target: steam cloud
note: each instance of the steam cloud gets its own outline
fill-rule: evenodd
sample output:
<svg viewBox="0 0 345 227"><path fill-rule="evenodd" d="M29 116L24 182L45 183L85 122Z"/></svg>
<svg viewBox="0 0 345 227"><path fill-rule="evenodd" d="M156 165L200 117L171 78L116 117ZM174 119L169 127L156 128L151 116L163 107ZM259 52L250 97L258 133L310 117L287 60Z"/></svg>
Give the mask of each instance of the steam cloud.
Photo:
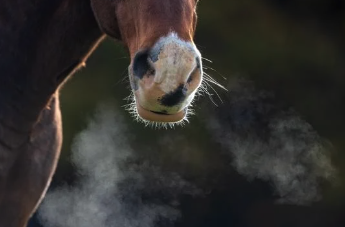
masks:
<svg viewBox="0 0 345 227"><path fill-rule="evenodd" d="M73 162L80 171L81 179L77 185L72 187L61 187L47 195L39 210L39 218L44 226L53 227L74 227L78 226L89 227L151 227L161 223L165 226L170 226L179 217L178 204L178 197L182 194L193 195L199 193L197 188L185 181L177 174L163 171L147 162L137 160L130 145L131 136L124 126L122 117L113 110L102 107L91 122L86 130L79 134L73 146ZM156 196L164 191L164 199Z"/></svg>
<svg viewBox="0 0 345 227"><path fill-rule="evenodd" d="M241 79L235 78L228 86L229 93L225 99L225 104L214 110L207 122L208 126L213 133L214 137L221 145L224 153L231 156L233 160L232 164L235 169L250 180L255 178L270 182L275 190L276 195L281 198L277 202L293 204L306 204L321 199L321 184L326 182L331 184L335 183L336 172L331 163L330 154L331 146L317 134L309 124L298 116L293 110L279 103L271 93L256 90L251 82Z"/></svg>
<svg viewBox="0 0 345 227"><path fill-rule="evenodd" d="M283 106L269 93L255 90L249 82L238 80L231 82L223 105L213 109L203 108L206 115L205 122L213 136L210 140L217 140L221 145L223 151L203 151L192 144L198 143L197 138L182 136L178 132L156 137L157 147L146 148L140 143L135 146L135 139L125 126L124 121L117 111L103 107L98 111L86 130L78 135L72 148L73 162L79 170L80 181L73 187L65 186L48 193L39 210L39 218L45 227L120 227L135 227L172 226L180 216L179 207L181 195L189 195L193 196L202 194L201 190L175 173L160 169L158 160L155 166L149 161L153 158L169 153L175 155L176 160L181 160L180 166L187 175L190 162L203 153L222 152L222 155L231 156L233 166L226 167L233 168L250 180L257 178L271 183L280 202L299 204L304 204L320 199L320 183L332 180L335 173L329 157L329 146L312 128L292 110ZM151 158L141 158L142 153ZM206 179L207 185L213 180ZM198 172L200 178L206 177Z"/></svg>

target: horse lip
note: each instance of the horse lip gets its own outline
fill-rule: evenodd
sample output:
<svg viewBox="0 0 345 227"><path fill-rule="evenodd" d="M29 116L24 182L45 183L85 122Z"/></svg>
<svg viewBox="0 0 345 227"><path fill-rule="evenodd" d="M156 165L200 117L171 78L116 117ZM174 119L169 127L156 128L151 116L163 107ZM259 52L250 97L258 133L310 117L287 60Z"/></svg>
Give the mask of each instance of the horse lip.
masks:
<svg viewBox="0 0 345 227"><path fill-rule="evenodd" d="M148 110L143 107L139 104L137 102L136 107L137 105L137 111L140 117L146 120L154 122L167 122L165 123L172 122L178 122L184 119L186 115L186 111L185 109L181 111L174 114L169 114L158 112Z"/></svg>
<svg viewBox="0 0 345 227"><path fill-rule="evenodd" d="M162 112L152 111L150 112L161 115L170 115L170 114Z"/></svg>

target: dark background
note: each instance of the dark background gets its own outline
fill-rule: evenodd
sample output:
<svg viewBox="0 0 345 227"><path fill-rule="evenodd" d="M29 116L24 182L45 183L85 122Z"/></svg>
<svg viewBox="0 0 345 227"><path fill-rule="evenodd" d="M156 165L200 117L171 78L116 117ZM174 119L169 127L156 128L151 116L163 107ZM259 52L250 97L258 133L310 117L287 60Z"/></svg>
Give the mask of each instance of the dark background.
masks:
<svg viewBox="0 0 345 227"><path fill-rule="evenodd" d="M204 58L211 59L214 63L203 62L217 71L208 70L206 71L223 85L233 77L240 77L252 80L257 88L274 92L278 100L294 108L323 137L329 140L334 146L333 163L339 171L339 179L345 179L345 37L345 1L340 0L201 0L198 8L199 20L195 41ZM52 183L51 190L64 182L72 183L75 179L74 169L69 160L71 144L75 135L86 127L87 121L99 103L105 101L111 101L119 107L127 103L123 100L130 92L126 78L129 59L125 49L114 41L107 39L88 60L87 67L76 74L64 87L61 92L61 106L63 118L64 143L60 162ZM299 226L328 227L345 226L345 190L342 181L336 188L326 189L323 201L310 207L286 206L279 208L261 202L259 206L256 199L270 193L269 186L262 182L248 182L238 174L229 175L237 185L230 190L212 194L209 205L204 208L208 213L215 213L204 226L222 226L218 223L228 218L233 220L223 226ZM181 133L188 132L188 136L193 136L202 140L206 147L212 148L212 152L217 152L217 147L211 140L198 117L191 117L191 124L184 129L174 129ZM145 138L156 133L165 133L144 127L136 123L126 114L126 120L129 126L135 130L137 136ZM206 107L214 104L205 96L197 102L196 114ZM294 220L292 224L275 220L287 218ZM29 227L39 226L34 218ZM225 92L217 89L221 96L226 96ZM255 195L253 188L259 192ZM241 203L244 207L240 213Z"/></svg>

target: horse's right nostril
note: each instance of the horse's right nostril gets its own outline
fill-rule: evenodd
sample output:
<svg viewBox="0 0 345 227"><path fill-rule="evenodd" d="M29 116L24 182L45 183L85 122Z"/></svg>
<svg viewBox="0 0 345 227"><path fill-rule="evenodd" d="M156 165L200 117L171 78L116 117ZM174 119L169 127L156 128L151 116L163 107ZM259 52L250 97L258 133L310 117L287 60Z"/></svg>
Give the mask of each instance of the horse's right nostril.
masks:
<svg viewBox="0 0 345 227"><path fill-rule="evenodd" d="M150 75L154 75L154 69L152 65L149 61L149 51L147 50L142 50L144 51L139 51L135 56L133 62L133 74L140 79L142 79L146 74Z"/></svg>

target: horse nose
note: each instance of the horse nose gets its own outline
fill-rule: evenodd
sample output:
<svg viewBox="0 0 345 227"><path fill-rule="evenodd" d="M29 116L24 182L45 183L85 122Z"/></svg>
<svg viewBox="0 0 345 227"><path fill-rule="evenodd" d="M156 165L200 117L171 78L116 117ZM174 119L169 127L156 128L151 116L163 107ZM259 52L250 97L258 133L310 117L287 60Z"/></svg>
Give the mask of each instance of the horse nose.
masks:
<svg viewBox="0 0 345 227"><path fill-rule="evenodd" d="M192 42L186 41L181 39L174 33L160 39L152 46L141 50L134 54L129 68L130 80L134 95L137 113L142 118L150 121L167 122L176 122L181 120L186 116L188 108L193 100L202 81L202 67L201 54Z"/></svg>
<svg viewBox="0 0 345 227"><path fill-rule="evenodd" d="M134 76L138 78L138 79L142 79L145 75L149 76L153 76L155 74L155 70L150 57L150 53L149 50L145 49L147 50L142 50L137 53L134 58L133 63L133 72Z"/></svg>

